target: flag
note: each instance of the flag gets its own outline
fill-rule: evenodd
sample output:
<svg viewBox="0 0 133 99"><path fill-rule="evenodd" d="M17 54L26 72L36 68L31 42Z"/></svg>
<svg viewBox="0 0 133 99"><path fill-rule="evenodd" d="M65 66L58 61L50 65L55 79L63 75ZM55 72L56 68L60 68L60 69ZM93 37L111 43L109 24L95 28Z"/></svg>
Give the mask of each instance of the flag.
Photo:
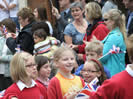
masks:
<svg viewBox="0 0 133 99"><path fill-rule="evenodd" d="M75 99L88 99L92 91L93 92L97 90L99 86L97 85L98 81L99 81L97 77L95 79L94 77L94 81L93 79L88 85L87 82L82 90L81 88L81 90L77 96L76 95Z"/></svg>
<svg viewBox="0 0 133 99"><path fill-rule="evenodd" d="M3 25L3 30L4 34L7 34L8 33L5 25Z"/></svg>
<svg viewBox="0 0 133 99"><path fill-rule="evenodd" d="M0 98L4 96L5 90L1 91L0 92Z"/></svg>

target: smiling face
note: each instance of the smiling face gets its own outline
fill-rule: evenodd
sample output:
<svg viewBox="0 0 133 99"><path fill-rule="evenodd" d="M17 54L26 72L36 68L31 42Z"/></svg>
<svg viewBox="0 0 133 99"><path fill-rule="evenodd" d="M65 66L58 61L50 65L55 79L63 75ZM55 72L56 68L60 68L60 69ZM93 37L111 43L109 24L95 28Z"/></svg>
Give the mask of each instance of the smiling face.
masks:
<svg viewBox="0 0 133 99"><path fill-rule="evenodd" d="M74 65L76 61L75 62L75 57L73 53L71 51L68 50L64 51L62 54L61 52L61 57L59 58L60 59L55 62L57 67L59 70L60 71L64 72L65 73L71 73L71 72L74 67Z"/></svg>
<svg viewBox="0 0 133 99"><path fill-rule="evenodd" d="M78 19L82 17L83 17L83 11L78 7L73 7L75 8L71 8L71 13L74 19Z"/></svg>
<svg viewBox="0 0 133 99"><path fill-rule="evenodd" d="M89 83L96 77L100 77L101 76L101 72L98 70L96 68L93 62L85 62L84 66L80 74L81 74L85 82Z"/></svg>

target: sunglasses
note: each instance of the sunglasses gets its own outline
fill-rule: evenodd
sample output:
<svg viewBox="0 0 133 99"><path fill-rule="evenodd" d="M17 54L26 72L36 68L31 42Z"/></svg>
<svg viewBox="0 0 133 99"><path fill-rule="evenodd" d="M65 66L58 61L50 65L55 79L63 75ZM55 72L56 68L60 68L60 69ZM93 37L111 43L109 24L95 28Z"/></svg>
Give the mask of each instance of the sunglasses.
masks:
<svg viewBox="0 0 133 99"><path fill-rule="evenodd" d="M107 21L110 20L106 18L104 19L103 20L103 21Z"/></svg>

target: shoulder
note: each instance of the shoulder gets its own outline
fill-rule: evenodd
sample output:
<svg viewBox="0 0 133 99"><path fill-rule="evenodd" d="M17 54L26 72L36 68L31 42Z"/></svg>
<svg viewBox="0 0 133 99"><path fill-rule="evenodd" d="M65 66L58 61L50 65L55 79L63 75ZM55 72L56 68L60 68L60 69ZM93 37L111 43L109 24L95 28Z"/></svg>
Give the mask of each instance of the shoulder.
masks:
<svg viewBox="0 0 133 99"><path fill-rule="evenodd" d="M74 28L74 27L73 23L69 23L66 27L65 29L70 29Z"/></svg>
<svg viewBox="0 0 133 99"><path fill-rule="evenodd" d="M16 84L15 82L14 84L13 84L9 87L7 88L4 94L4 98L6 99L7 99L12 96L16 96L17 97L19 95L20 91L17 85ZM6 97L7 98L5 98L5 97Z"/></svg>

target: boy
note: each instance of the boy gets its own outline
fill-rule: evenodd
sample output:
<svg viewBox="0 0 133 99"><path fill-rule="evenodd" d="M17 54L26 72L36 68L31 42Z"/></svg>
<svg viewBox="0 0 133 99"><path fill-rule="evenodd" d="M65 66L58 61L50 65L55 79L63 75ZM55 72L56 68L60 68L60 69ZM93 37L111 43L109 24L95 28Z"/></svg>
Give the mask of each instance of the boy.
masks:
<svg viewBox="0 0 133 99"><path fill-rule="evenodd" d="M97 40L94 40L90 42L87 42L87 44L85 48L86 58L86 60L95 59L99 59L102 55L103 46L102 42L101 42ZM107 78L110 78L110 73L104 65L104 71L106 74ZM82 65L76 70L75 74L78 75L79 75L79 74L83 67L83 65Z"/></svg>

